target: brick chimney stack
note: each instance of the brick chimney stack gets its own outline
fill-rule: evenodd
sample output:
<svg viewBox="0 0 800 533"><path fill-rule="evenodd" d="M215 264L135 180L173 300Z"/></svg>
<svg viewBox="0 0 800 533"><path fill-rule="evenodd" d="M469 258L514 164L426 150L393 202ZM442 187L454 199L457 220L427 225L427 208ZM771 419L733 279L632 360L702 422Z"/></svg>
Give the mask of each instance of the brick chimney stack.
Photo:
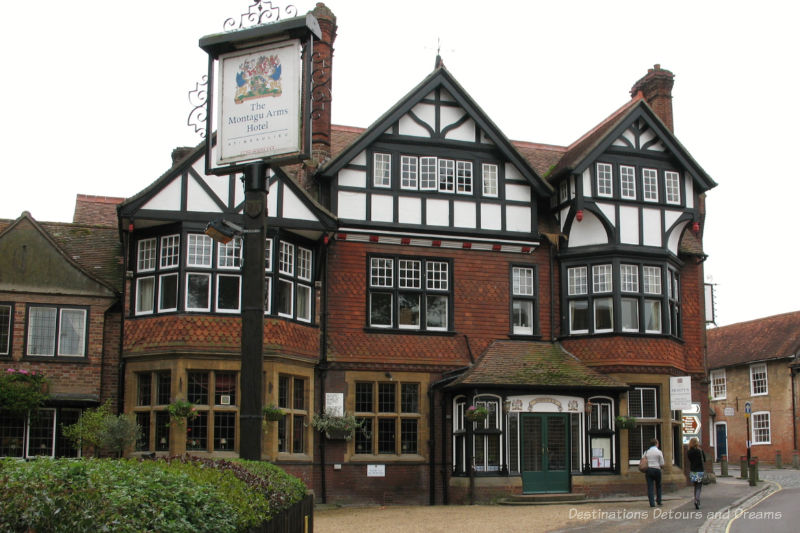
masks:
<svg viewBox="0 0 800 533"><path fill-rule="evenodd" d="M337 28L335 14L323 3L319 1L311 12L318 20L322 35L322 39L314 42L312 88L312 160L314 167L324 163L331 155L331 127L332 61Z"/></svg>
<svg viewBox="0 0 800 533"><path fill-rule="evenodd" d="M648 73L634 84L630 91L631 96L634 97L641 91L645 100L672 133L674 130L672 104L672 96L671 92L674 84L674 75L671 71L662 69L660 64L655 64L652 69L648 69Z"/></svg>

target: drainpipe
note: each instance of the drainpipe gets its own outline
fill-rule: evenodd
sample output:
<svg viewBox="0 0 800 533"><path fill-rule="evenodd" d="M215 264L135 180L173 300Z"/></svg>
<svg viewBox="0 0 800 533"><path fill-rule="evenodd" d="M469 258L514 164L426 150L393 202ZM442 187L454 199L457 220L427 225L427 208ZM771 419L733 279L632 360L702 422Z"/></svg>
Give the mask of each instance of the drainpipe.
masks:
<svg viewBox="0 0 800 533"><path fill-rule="evenodd" d="M442 462L442 466L441 473L442 477L443 505L449 505L449 495L448 490L449 478L447 474L448 467L447 458L447 451L450 447L450 440L447 436L447 421L446 417L447 401L447 395L443 394L441 401L441 422Z"/></svg>
<svg viewBox="0 0 800 533"><path fill-rule="evenodd" d="M793 438L793 450L798 450L797 427L797 416L796 393L795 379L800 367L792 366L790 369L791 383L792 405ZM797 355L795 355L795 360L797 359ZM794 365L798 365L797 361Z"/></svg>
<svg viewBox="0 0 800 533"><path fill-rule="evenodd" d="M320 347L319 362L317 366L320 395L320 411L324 410L325 386L328 365L327 358L327 329L328 307L328 246L331 241L328 235L325 235L323 245L321 251L321 264L323 280L323 286L320 295L321 304L320 323ZM319 441L320 465L321 499L322 503L327 503L326 476L326 452L325 439L318 431Z"/></svg>
<svg viewBox="0 0 800 533"><path fill-rule="evenodd" d="M118 346L119 367L118 374L119 372L117 389L118 395L117 406L117 413L124 413L124 383L125 361L123 357L124 335L124 328L126 313L126 303L127 293L126 289L128 281L127 275L129 252L130 235L133 228L133 221L131 221L129 227L129 231L122 231L122 238L123 268L121 301L120 326Z"/></svg>
<svg viewBox="0 0 800 533"><path fill-rule="evenodd" d="M555 289L554 274L554 259L553 248L554 246L551 241L548 251L549 257L549 261L550 293L550 322L551 338L552 342L556 342L556 331L554 319L554 313L555 309L554 300Z"/></svg>
<svg viewBox="0 0 800 533"><path fill-rule="evenodd" d="M435 505L435 460L434 456L435 452L435 440L431 431L428 438L429 458L429 505ZM429 426L431 429L435 427L434 398L435 396L432 385L430 385L428 391L429 419ZM444 442L442 442L442 446L444 447Z"/></svg>

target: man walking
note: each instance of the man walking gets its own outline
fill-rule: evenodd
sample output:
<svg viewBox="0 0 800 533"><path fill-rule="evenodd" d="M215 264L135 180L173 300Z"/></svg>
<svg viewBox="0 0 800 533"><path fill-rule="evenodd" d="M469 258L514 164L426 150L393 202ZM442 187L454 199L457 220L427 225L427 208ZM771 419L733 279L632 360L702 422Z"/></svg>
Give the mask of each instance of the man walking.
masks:
<svg viewBox="0 0 800 533"><path fill-rule="evenodd" d="M651 447L643 454L646 458L648 467L645 473L649 503L651 508L657 505L662 506L662 468L664 464L664 458L662 452L658 449L659 441L655 438L650 441ZM656 496L654 501L654 491Z"/></svg>

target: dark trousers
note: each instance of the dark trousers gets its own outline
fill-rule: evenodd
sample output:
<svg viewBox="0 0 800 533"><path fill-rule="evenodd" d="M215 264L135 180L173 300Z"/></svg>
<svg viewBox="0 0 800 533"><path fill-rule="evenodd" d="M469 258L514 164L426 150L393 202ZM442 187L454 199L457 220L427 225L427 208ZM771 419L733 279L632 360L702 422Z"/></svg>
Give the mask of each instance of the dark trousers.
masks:
<svg viewBox="0 0 800 533"><path fill-rule="evenodd" d="M648 497L651 508L657 504L655 503L662 504L662 473L660 469L654 468L648 468L645 474L647 486ZM655 489L656 498L654 502L654 486Z"/></svg>

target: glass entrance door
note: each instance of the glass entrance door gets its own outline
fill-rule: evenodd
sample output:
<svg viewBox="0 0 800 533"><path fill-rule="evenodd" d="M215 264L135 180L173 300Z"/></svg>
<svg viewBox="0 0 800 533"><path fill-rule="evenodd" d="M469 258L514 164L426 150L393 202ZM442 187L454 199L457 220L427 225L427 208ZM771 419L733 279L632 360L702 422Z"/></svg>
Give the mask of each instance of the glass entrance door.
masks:
<svg viewBox="0 0 800 533"><path fill-rule="evenodd" d="M527 413L521 415L520 444L522 462L521 469L523 493L538 493L569 492L569 431L568 414L548 413L539 414Z"/></svg>

